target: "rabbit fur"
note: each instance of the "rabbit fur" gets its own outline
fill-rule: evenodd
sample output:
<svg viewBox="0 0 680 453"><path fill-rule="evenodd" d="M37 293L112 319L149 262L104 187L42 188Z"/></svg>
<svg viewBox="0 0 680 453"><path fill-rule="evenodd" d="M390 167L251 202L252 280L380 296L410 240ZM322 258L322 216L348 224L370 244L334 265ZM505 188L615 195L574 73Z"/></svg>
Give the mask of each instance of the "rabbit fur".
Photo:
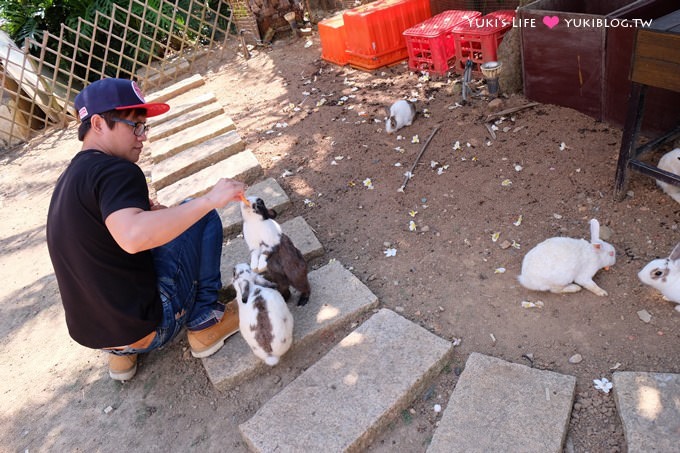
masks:
<svg viewBox="0 0 680 453"><path fill-rule="evenodd" d="M241 210L243 221L243 234L251 254L250 265L251 269L259 273L266 272L266 277L276 285L279 291L287 301L290 297L290 286L301 292L297 304L301 306L307 303L311 293L311 289L308 279L308 269L307 264L301 252L295 246L289 237L283 233L279 224L274 220L277 215L276 211L267 208L263 200L256 197L248 197L248 203L241 202Z"/></svg>
<svg viewBox="0 0 680 453"><path fill-rule="evenodd" d="M547 239L537 245L525 255L522 264L521 274L518 278L521 285L528 289L542 291L549 291L555 293L568 293L580 291L583 287L599 296L605 296L609 294L592 280L599 269L614 265L616 260L614 246L599 239L599 222L594 218L590 222L591 234L591 241L564 237L555 237Z"/></svg>
<svg viewBox="0 0 680 453"><path fill-rule="evenodd" d="M661 157L658 163L657 167L666 171L680 176L680 147L668 152ZM657 179L656 182L660 188L677 202L680 203L680 186L674 185Z"/></svg>
<svg viewBox="0 0 680 453"><path fill-rule="evenodd" d="M385 126L386 128L386 132L390 134L400 129L405 126L410 126L415 118L416 112L416 106L412 101L404 100L399 100L392 104L389 110L389 116L386 120Z"/></svg>
<svg viewBox="0 0 680 453"><path fill-rule="evenodd" d="M676 311L680 312L680 242L675 247L668 258L651 260L638 274L638 278L642 283L660 291L665 299L678 304L674 307Z"/></svg>
<svg viewBox="0 0 680 453"><path fill-rule="evenodd" d="M279 363L280 357L288 351L292 345L294 320L285 301L274 285L252 270L247 263L236 264L234 269L232 282L236 291L239 304L239 327L241 334L248 344L255 355L268 365L273 366Z"/></svg>

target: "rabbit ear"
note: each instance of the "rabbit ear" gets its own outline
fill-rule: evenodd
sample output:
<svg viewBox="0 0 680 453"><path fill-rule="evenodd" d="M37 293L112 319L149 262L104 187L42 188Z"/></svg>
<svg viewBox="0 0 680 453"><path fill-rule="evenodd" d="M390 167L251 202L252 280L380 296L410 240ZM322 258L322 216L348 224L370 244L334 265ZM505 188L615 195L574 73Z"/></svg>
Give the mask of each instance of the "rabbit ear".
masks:
<svg viewBox="0 0 680 453"><path fill-rule="evenodd" d="M680 259L680 243L678 243L673 250L668 258L672 261L676 261Z"/></svg>
<svg viewBox="0 0 680 453"><path fill-rule="evenodd" d="M599 235L600 227L599 222L595 219L591 219L590 223L591 237L591 244L600 240Z"/></svg>

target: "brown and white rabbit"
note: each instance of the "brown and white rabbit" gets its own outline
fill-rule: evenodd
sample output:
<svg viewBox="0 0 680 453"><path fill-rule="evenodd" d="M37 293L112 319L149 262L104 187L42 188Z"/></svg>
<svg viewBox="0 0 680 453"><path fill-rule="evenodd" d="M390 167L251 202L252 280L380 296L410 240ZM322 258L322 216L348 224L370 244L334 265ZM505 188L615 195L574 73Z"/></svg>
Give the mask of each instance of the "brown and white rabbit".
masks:
<svg viewBox="0 0 680 453"><path fill-rule="evenodd" d="M680 176L680 147L668 152L661 157L657 165L661 169ZM658 180L656 180L658 186L667 194L680 204L680 186L675 185Z"/></svg>
<svg viewBox="0 0 680 453"><path fill-rule="evenodd" d="M241 334L250 347L254 354L268 365L273 366L279 362L281 356L289 350L293 341L293 332L294 322L293 317L285 301L274 285L255 272L245 263L235 265L232 282L237 294L237 300L239 304L239 326Z"/></svg>
<svg viewBox="0 0 680 453"><path fill-rule="evenodd" d="M651 260L637 275L641 282L658 290L666 300L676 303L675 310L680 312L680 242L675 247L668 258Z"/></svg>
<svg viewBox="0 0 680 453"><path fill-rule="evenodd" d="M273 282L286 300L290 298L290 286L301 292L297 304L301 306L307 303L311 293L311 289L308 279L308 269L307 264L301 252L295 246L289 237L281 231L280 225L274 220L277 215L276 211L267 208L263 200L256 197L247 197L248 203L242 202L241 207L243 222L243 234L251 254L250 266L254 271L262 273L266 271L266 277Z"/></svg>
<svg viewBox="0 0 680 453"><path fill-rule="evenodd" d="M590 222L591 236L591 241L564 237L555 237L547 239L537 245L526 254L523 260L521 274L518 278L521 285L528 289L540 291L549 291L555 293L568 293L580 291L583 287L599 296L606 296L608 293L593 281L593 276L601 269L614 265L616 260L614 246L599 239L599 222L593 218Z"/></svg>
<svg viewBox="0 0 680 453"><path fill-rule="evenodd" d="M399 100L392 104L388 112L389 116L386 120L385 124L387 133L393 133L405 126L410 126L415 118L416 112L416 106L412 101L404 100Z"/></svg>

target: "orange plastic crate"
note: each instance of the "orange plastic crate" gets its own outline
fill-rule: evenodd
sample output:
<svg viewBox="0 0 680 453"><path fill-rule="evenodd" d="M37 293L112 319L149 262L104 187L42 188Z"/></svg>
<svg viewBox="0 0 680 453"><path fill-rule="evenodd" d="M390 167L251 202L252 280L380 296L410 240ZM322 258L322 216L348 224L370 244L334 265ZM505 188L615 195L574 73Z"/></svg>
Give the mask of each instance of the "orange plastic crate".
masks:
<svg viewBox="0 0 680 453"><path fill-rule="evenodd" d="M477 11L455 10L447 10L408 29L403 33L407 46L409 62L409 68L414 71L427 71L431 74L442 76L454 65L456 59L453 29L459 25L468 24L482 14Z"/></svg>
<svg viewBox="0 0 680 453"><path fill-rule="evenodd" d="M348 56L346 52L347 48L347 35L342 14L322 20L318 24L318 31L322 49L321 52L321 57L325 60L342 66L348 63Z"/></svg>
<svg viewBox="0 0 680 453"><path fill-rule="evenodd" d="M371 56L362 56L353 54L348 52L348 61L351 66L359 69L368 70L372 70L399 62L408 58L408 53L405 47L384 54Z"/></svg>
<svg viewBox="0 0 680 453"><path fill-rule="evenodd" d="M412 26L430 17L431 13L429 0L379 0L354 8L343 13L344 24L347 35L347 50L349 63L362 68L372 69L399 61L408 57L403 32Z"/></svg>
<svg viewBox="0 0 680 453"><path fill-rule="evenodd" d="M502 10L487 14L474 20L471 24L464 24L457 27L453 30L456 53L455 71L463 73L467 60L473 61L473 72L480 72L480 67L483 63L497 60L497 49L505 34L513 25L513 20L516 11L508 10Z"/></svg>

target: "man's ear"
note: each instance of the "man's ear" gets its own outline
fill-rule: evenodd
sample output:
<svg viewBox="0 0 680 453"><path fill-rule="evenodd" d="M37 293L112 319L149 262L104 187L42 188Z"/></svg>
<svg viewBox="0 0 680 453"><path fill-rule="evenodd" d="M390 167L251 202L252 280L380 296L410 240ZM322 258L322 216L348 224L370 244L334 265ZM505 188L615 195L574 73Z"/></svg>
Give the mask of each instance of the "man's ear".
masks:
<svg viewBox="0 0 680 453"><path fill-rule="evenodd" d="M91 130L95 131L95 133L99 134L103 132L103 128L108 128L108 124L107 126L106 121L101 115L95 114L90 118L91 126Z"/></svg>

